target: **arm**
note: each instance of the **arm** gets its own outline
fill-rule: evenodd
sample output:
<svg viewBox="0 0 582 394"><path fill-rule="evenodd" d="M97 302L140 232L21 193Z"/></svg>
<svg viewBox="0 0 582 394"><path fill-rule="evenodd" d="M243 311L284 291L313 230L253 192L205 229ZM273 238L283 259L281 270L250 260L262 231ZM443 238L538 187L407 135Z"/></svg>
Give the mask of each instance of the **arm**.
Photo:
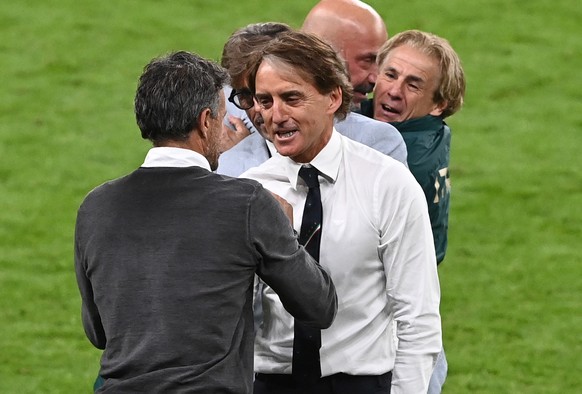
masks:
<svg viewBox="0 0 582 394"><path fill-rule="evenodd" d="M290 221L290 225L293 226L293 207L283 198L276 194L272 192L271 193L272 195L279 204Z"/></svg>
<svg viewBox="0 0 582 394"><path fill-rule="evenodd" d="M447 247L448 221L449 216L450 186L449 170L451 135L450 129L444 123L440 128L425 132L408 132L404 134L409 151L409 166L411 171L423 190L427 200L438 264L444 259Z"/></svg>
<svg viewBox="0 0 582 394"><path fill-rule="evenodd" d="M416 183L408 182L402 198L391 212L395 211L382 225L381 251L386 272L387 289L389 304L396 323L398 343L392 382L392 393L426 393L435 360L441 348L441 329L439 309L440 291L436 268L433 239L424 196L420 188Z"/></svg>
<svg viewBox="0 0 582 394"><path fill-rule="evenodd" d="M273 196L263 188L259 187L253 198L250 209L250 228L251 240L261 258L257 271L258 276L276 292L286 310L296 318L311 326L323 329L328 328L334 320L337 309L337 298L334 286L330 277L312 257L298 243L288 218L282 210Z"/></svg>
<svg viewBox="0 0 582 394"><path fill-rule="evenodd" d="M81 247L81 243L78 236L79 228L79 217L77 220L77 227L75 239L75 257L74 255L76 277L82 300L82 321L86 335L92 344L99 349L104 349L106 345L106 339L98 309L94 301L93 289L90 281L86 273L86 266Z"/></svg>

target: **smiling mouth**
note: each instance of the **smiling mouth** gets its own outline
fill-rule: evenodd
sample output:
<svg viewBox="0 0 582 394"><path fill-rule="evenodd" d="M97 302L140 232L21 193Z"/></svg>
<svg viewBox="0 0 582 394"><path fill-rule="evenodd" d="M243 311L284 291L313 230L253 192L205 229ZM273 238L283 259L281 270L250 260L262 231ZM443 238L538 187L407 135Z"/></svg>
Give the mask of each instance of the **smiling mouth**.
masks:
<svg viewBox="0 0 582 394"><path fill-rule="evenodd" d="M280 128L282 129L274 130L274 134L276 138L283 139L285 139L293 137L297 131L297 129L296 128L290 129L286 129Z"/></svg>
<svg viewBox="0 0 582 394"><path fill-rule="evenodd" d="M399 114L399 111L396 110L388 105L384 104L381 104L381 106L384 111L396 114Z"/></svg>
<svg viewBox="0 0 582 394"><path fill-rule="evenodd" d="M296 130L291 130L293 131L287 131L283 132L279 131L274 134L278 135L276 136L282 139L286 139L292 137L296 132Z"/></svg>

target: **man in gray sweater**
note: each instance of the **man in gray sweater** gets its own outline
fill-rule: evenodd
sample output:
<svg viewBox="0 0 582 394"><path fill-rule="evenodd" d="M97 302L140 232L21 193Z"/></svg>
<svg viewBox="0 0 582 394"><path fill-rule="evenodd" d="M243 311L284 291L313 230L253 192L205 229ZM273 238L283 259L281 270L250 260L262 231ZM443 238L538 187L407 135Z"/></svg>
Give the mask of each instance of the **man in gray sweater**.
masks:
<svg viewBox="0 0 582 394"><path fill-rule="evenodd" d="M326 328L332 324L337 308L335 288L329 276L297 241L289 220L279 203L292 215L287 204L277 199L256 182L213 174L218 164L220 134L225 113L225 99L221 89L229 80L224 68L189 52L177 52L150 62L141 76L135 99L135 113L142 137L154 143L142 166L130 174L99 186L88 194L78 211L75 236L75 269L82 300L82 316L85 332L94 346L103 350L100 373L103 383L97 392L251 393L253 378L253 339L252 296L255 273L275 290L286 309L296 318L313 327Z"/></svg>

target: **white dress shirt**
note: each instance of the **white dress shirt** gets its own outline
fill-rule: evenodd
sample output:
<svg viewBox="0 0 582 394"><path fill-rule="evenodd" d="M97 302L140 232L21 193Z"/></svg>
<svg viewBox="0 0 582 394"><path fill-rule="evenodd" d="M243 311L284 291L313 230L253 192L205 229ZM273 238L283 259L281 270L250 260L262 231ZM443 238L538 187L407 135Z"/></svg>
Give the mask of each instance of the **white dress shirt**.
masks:
<svg viewBox="0 0 582 394"><path fill-rule="evenodd" d="M440 293L434 246L425 197L421 188L407 168L400 162L337 133L335 129L329 142L311 163L323 174L319 176L323 211L320 263L331 275L336 287L339 305L336 319L330 328L321 332L322 345L320 350L322 377L341 372L353 375L379 375L393 370L392 393L426 393L433 366L441 347L441 327L439 311ZM293 318L285 311L276 294L266 284L263 288L263 326L255 339L255 371L260 373L291 374L293 338ZM301 164L277 154L260 166L249 170L240 176L258 180L268 189L284 198L293 206L294 228L299 231L308 188L298 176ZM394 341L392 334L395 321L398 341Z"/></svg>

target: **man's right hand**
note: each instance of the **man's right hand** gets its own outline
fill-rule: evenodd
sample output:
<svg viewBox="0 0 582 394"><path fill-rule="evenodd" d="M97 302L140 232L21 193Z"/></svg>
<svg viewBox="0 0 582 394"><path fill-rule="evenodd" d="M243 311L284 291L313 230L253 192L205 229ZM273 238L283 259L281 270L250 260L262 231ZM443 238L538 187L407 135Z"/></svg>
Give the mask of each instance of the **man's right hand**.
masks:
<svg viewBox="0 0 582 394"><path fill-rule="evenodd" d="M252 133L250 131L245 124L240 118L228 114L228 119L230 123L234 128L229 127L223 123L223 131L221 141L220 151L224 152L231 148L237 144Z"/></svg>

